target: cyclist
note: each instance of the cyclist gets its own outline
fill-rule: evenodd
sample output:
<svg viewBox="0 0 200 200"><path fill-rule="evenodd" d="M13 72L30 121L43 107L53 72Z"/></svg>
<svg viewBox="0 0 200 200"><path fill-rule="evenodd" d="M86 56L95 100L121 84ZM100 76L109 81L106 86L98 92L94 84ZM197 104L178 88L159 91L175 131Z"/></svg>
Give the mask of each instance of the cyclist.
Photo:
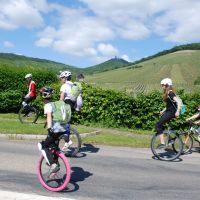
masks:
<svg viewBox="0 0 200 200"><path fill-rule="evenodd" d="M60 100L61 100L68 104L72 107L75 106L72 103L71 99L70 101L70 95L73 84L71 80L72 78L72 73L69 71L64 71L62 72L61 72L59 77L60 77L62 83L63 83L60 89ZM65 144L63 148L61 149L64 151L68 149L72 144L72 142L69 138L70 132L70 124L68 124L68 129L66 131Z"/></svg>
<svg viewBox="0 0 200 200"><path fill-rule="evenodd" d="M197 118L197 121L192 122L197 125L200 125L200 106L197 107L198 112L199 113L197 113L186 119L186 121L196 120ZM200 133L200 126L197 130L196 128L196 131L199 135Z"/></svg>
<svg viewBox="0 0 200 200"><path fill-rule="evenodd" d="M165 128L164 129L164 125L172 119L176 117L179 117L180 113L180 107L181 107L180 103L177 98L173 87L172 86L172 81L170 78L166 78L162 80L161 79L161 84L163 91L163 100L164 100L166 104L166 108L163 109L160 113L161 116L159 120L156 124L156 128L157 134L161 134L160 136L161 144L159 147L159 148L163 148L165 147L165 143L163 134L162 134ZM173 102L175 103L176 107L174 106Z"/></svg>
<svg viewBox="0 0 200 200"><path fill-rule="evenodd" d="M26 74L25 77L26 80L27 78L28 86L28 93L25 95L24 100L25 104L27 104L34 100L35 98L36 100L36 85L34 81L33 82L32 74L28 73L30 74Z"/></svg>
<svg viewBox="0 0 200 200"><path fill-rule="evenodd" d="M76 100L75 107L74 107L76 111L80 111L83 105L82 89L82 84L84 80L84 75L81 73L77 75L77 80L79 81L75 83L80 85L79 86L79 87L81 91Z"/></svg>
<svg viewBox="0 0 200 200"><path fill-rule="evenodd" d="M63 84L60 89L60 100L62 100L71 105L72 105L72 102L70 100L70 94L73 84L71 80L72 78L72 73L68 71L65 71L60 73L60 77L61 81Z"/></svg>
<svg viewBox="0 0 200 200"><path fill-rule="evenodd" d="M38 147L41 151L43 155L50 167L50 173L54 173L58 171L60 169L55 157L55 155L54 157L49 149L49 148L52 144L57 145L59 145L54 142L59 138L60 135L65 134L67 129L68 129L66 124L60 124L59 122L55 122L53 118L53 114L54 110L51 103L52 93L53 95L53 89L49 87L44 87L40 89L40 93L44 100L45 105L44 108L44 113L47 117L47 122L48 134L45 140L40 143L38 143Z"/></svg>

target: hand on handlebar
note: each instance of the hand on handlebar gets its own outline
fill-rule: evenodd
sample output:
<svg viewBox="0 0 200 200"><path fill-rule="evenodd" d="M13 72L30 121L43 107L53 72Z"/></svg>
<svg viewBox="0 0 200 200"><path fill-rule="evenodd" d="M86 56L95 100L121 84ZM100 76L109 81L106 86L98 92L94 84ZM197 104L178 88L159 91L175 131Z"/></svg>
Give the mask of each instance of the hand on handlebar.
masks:
<svg viewBox="0 0 200 200"><path fill-rule="evenodd" d="M198 125L196 123L191 120L185 120L191 125Z"/></svg>

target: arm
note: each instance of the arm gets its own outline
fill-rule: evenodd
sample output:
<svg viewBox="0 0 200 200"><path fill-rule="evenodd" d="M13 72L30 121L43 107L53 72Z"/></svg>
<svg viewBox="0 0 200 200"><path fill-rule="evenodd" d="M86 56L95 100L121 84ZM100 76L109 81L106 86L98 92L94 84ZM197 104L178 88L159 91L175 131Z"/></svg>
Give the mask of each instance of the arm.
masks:
<svg viewBox="0 0 200 200"><path fill-rule="evenodd" d="M161 112L160 110L160 115L163 115L164 111L165 113L166 108L164 108Z"/></svg>
<svg viewBox="0 0 200 200"><path fill-rule="evenodd" d="M53 113L49 112L47 114L47 129L51 128L52 126L52 114Z"/></svg>
<svg viewBox="0 0 200 200"><path fill-rule="evenodd" d="M195 124L200 125L200 120L196 121L195 120Z"/></svg>
<svg viewBox="0 0 200 200"><path fill-rule="evenodd" d="M61 92L60 96L60 100L64 101L65 93L63 92Z"/></svg>
<svg viewBox="0 0 200 200"><path fill-rule="evenodd" d="M180 113L181 104L179 100L178 102L178 98L175 96L174 95L173 99L177 104L177 109L175 115L177 117L179 117Z"/></svg>
<svg viewBox="0 0 200 200"><path fill-rule="evenodd" d="M196 119L199 117L200 117L199 113L195 114L192 116L186 119L186 121L188 121Z"/></svg>

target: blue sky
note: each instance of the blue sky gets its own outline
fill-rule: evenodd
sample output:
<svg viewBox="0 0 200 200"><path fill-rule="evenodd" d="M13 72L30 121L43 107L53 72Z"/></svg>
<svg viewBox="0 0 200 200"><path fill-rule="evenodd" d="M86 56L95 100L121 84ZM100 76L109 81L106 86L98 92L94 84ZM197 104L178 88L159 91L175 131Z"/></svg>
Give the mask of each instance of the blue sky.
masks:
<svg viewBox="0 0 200 200"><path fill-rule="evenodd" d="M199 23L200 15L200 0L108 0L103 2L98 0L0 0L0 52L21 54L26 56L47 59L79 67L86 67L103 62L116 56L130 61L134 61L144 57L152 55L160 51L172 48L177 45L185 44L200 41L200 27Z"/></svg>

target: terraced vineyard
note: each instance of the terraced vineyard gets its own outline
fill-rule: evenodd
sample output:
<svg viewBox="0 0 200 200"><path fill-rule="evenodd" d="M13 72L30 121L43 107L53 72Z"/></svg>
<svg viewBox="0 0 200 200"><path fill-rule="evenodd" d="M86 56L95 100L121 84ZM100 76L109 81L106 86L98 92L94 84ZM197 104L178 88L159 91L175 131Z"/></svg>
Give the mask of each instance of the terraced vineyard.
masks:
<svg viewBox="0 0 200 200"><path fill-rule="evenodd" d="M134 65L114 70L96 74L92 75L86 77L86 82L94 84L103 88L108 88L116 90L122 90L131 93L135 94L142 93L147 93L153 90L160 90L160 80L166 77L172 78L176 89L185 89L186 92L196 91L200 91L200 86L194 85L194 82L198 76L200 76L200 50L186 50L184 51L180 51L162 56L143 62L139 63L140 67L135 67Z"/></svg>

